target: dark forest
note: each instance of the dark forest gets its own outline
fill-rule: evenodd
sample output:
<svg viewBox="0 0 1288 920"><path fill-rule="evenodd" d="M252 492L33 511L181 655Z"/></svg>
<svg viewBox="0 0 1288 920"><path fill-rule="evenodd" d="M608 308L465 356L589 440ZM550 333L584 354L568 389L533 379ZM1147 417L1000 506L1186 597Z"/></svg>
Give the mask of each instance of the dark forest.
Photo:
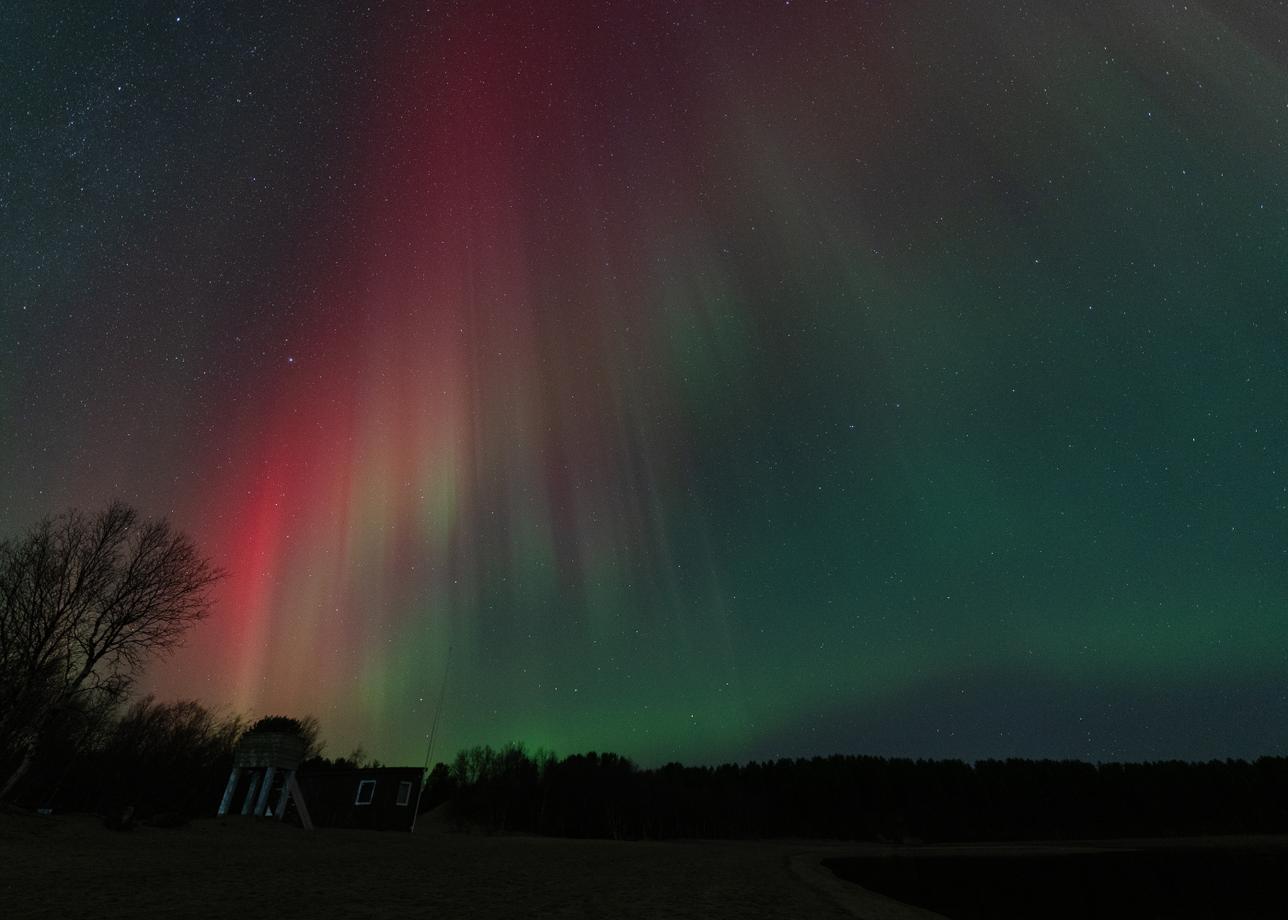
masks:
<svg viewBox="0 0 1288 920"><path fill-rule="evenodd" d="M1288 832L1288 757L1203 762L1102 763L1044 760L921 760L845 755L710 766L668 765L643 769L619 754L593 752L562 757L511 743L498 749L482 746L459 752L450 764L438 763L429 774L421 811L437 810L460 832L517 833L619 839L734 838L817 838L903 842L1095 838ZM86 811L109 815L131 806L139 819L171 822L213 815L245 722L234 717L220 718L195 702L163 704L144 698L90 736L73 723L51 740L18 796L19 804L58 812ZM375 765L362 751L331 759L316 754L305 764L307 771Z"/></svg>

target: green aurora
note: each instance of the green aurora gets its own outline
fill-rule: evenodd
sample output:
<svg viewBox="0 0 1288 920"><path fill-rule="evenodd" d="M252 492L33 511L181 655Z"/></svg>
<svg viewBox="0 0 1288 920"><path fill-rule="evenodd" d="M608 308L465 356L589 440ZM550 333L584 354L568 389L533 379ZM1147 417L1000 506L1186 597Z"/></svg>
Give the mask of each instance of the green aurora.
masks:
<svg viewBox="0 0 1288 920"><path fill-rule="evenodd" d="M651 765L842 752L945 757L1053 756L1099 760L1255 756L1288 748L1288 22L1281 4L1021 3L580 4L388 4L373 12L285 3L259 14L160 4L98 18L65 10L0 12L9 146L0 192L0 520L9 534L46 514L119 496L177 520L230 574L217 612L144 688L252 711L318 715L334 755L360 743L385 762L418 763L446 673L439 751L516 739L562 752L611 749Z"/></svg>

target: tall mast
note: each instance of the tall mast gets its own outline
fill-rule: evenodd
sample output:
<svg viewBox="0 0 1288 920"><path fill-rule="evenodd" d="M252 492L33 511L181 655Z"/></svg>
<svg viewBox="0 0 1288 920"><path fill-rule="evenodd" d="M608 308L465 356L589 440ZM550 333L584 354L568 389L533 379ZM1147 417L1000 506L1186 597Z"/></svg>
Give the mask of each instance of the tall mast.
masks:
<svg viewBox="0 0 1288 920"><path fill-rule="evenodd" d="M450 669L452 646L449 647L443 680L437 705L428 740L426 754L422 774L422 778L416 800L410 831L414 832L419 815L421 801L427 781L433 744L445 696Z"/></svg>

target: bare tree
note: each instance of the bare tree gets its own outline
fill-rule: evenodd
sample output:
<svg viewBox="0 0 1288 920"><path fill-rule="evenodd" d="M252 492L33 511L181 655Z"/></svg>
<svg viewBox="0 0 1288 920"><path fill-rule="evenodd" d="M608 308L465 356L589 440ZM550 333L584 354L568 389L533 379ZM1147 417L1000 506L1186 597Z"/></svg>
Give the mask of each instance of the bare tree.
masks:
<svg viewBox="0 0 1288 920"><path fill-rule="evenodd" d="M42 521L20 538L0 541L0 755L15 766L0 791L0 801L10 793L30 765L36 747L52 715L70 706L85 707L122 697L149 659L166 654L180 643L183 632L209 612L211 587L224 574L199 554L191 540L164 520L141 520L135 508L116 501L93 517L74 511Z"/></svg>

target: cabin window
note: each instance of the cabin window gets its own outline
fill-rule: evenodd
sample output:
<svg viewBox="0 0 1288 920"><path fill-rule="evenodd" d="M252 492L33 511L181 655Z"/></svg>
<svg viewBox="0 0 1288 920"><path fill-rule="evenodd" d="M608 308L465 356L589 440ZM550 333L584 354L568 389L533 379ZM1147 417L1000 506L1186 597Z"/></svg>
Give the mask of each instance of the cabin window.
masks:
<svg viewBox="0 0 1288 920"><path fill-rule="evenodd" d="M374 791L376 784L376 780L360 780L354 805L368 805L372 803L374 796Z"/></svg>
<svg viewBox="0 0 1288 920"><path fill-rule="evenodd" d="M412 782L404 781L399 783L396 805L401 806L405 806L409 804L411 795Z"/></svg>

